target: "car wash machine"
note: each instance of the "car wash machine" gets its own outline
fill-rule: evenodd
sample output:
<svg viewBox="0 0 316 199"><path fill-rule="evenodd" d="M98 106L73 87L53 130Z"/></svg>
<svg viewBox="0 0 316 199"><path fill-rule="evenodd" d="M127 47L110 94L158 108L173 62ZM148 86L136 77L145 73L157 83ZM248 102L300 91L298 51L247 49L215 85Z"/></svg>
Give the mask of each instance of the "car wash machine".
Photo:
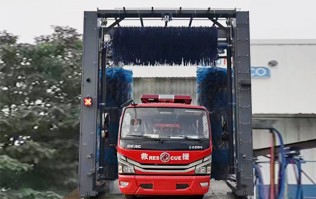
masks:
<svg viewBox="0 0 316 199"><path fill-rule="evenodd" d="M116 180L118 176L117 144L119 124L122 108L131 99L132 93L132 72L123 69L123 65L149 65L153 66L164 65L191 65L200 66L197 71L198 105L206 107L210 114L213 147L211 179L220 180L225 180L236 196L243 197L252 196L254 191L253 184L253 161L252 128L250 51L249 18L249 12L239 11L235 9L214 9L210 8L200 9L157 9L153 7L149 9L129 9L125 7L121 9L89 11L84 13L83 50L80 141L79 180L79 190L81 198L93 196L97 196L106 182ZM121 27L120 23L124 20L139 20L139 27ZM163 27L146 27L146 20L156 20L163 20ZM227 69L219 69L214 65L219 58L227 58ZM177 27L168 26L170 21L187 20L187 26ZM208 23L208 27L191 27L195 20L203 20ZM226 52L219 57L219 52Z"/></svg>

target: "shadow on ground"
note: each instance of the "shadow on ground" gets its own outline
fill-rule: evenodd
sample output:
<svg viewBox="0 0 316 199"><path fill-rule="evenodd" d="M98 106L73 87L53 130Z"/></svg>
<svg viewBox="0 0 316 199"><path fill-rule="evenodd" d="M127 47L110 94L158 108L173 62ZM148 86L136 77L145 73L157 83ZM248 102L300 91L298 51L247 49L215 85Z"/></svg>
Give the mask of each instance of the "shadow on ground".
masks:
<svg viewBox="0 0 316 199"><path fill-rule="evenodd" d="M210 184L210 188L209 192L205 195L203 199L235 199L235 197L231 192L231 191L225 183L221 181L211 181ZM190 199L193 197L187 196L152 196L148 197L139 197L139 199ZM124 195L120 194L114 194L105 193L101 194L97 197L94 199L125 199ZM79 192L78 188L72 192L63 199L80 199Z"/></svg>
<svg viewBox="0 0 316 199"><path fill-rule="evenodd" d="M145 196L147 197L143 196L145 197L139 197L139 199L173 199L192 199L192 197L188 196ZM111 194L113 195L102 193L95 199L125 199L124 195L120 194ZM64 198L65 199L80 199L78 188Z"/></svg>

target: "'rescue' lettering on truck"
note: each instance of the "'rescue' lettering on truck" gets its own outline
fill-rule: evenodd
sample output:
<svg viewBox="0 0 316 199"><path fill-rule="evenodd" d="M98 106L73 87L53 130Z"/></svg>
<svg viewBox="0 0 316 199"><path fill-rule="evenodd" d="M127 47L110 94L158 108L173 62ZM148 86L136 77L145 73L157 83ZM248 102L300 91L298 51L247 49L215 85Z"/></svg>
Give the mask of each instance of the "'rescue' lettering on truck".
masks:
<svg viewBox="0 0 316 199"><path fill-rule="evenodd" d="M208 113L205 107L190 105L192 99L190 96L168 95L143 95L141 99L143 103L138 105L132 104L124 108L120 123L119 137L117 149L119 180L119 187L121 192L129 199L134 198L138 195L191 195L196 198L203 198L203 194L208 193L211 169L211 159L212 147L210 125Z"/></svg>

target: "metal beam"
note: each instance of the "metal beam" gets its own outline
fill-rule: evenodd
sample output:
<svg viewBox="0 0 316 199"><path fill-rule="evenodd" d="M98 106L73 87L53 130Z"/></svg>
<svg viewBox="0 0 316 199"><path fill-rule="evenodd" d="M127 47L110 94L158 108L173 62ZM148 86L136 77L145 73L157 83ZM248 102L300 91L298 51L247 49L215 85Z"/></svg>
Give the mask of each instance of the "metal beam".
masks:
<svg viewBox="0 0 316 199"><path fill-rule="evenodd" d="M83 43L83 53L82 72L81 105L80 130L79 162L79 190L80 198L87 196L96 196L97 192L95 191L96 181L96 173L95 169L96 165L96 137L98 117L97 119L98 101L97 93L98 91L98 64L99 42L99 38L97 14L96 12L84 12L84 20ZM88 107L83 105L83 99L86 97L92 97L92 106Z"/></svg>
<svg viewBox="0 0 316 199"><path fill-rule="evenodd" d="M258 120L264 119L277 118L316 118L316 114L253 114L253 118L257 119Z"/></svg>
<svg viewBox="0 0 316 199"><path fill-rule="evenodd" d="M235 193L239 196L250 196L254 194L253 183L253 157L252 124L251 83L250 47L249 18L249 12L237 12L234 24L234 38L233 36L234 44L233 48L234 60L234 92L235 104L234 108L235 130L235 144L236 158L235 162L236 166L236 174L237 184Z"/></svg>
<svg viewBox="0 0 316 199"><path fill-rule="evenodd" d="M191 27L192 23L193 17L191 17L189 23L189 27Z"/></svg>
<svg viewBox="0 0 316 199"><path fill-rule="evenodd" d="M316 148L316 139L311 140L298 142L283 145L285 146L283 147L290 148L290 150L302 150L307 149ZM256 156L263 156L269 154L270 154L270 147L265 147L267 148L254 149L253 155ZM275 150L277 154L278 152L279 154L279 150L280 146L276 146Z"/></svg>
<svg viewBox="0 0 316 199"><path fill-rule="evenodd" d="M117 26L120 27L120 23L119 25L120 21L122 21L122 19L118 20L115 16L115 20L114 24L115 22Z"/></svg>
<svg viewBox="0 0 316 199"><path fill-rule="evenodd" d="M230 43L231 45L231 37L230 32L227 37L228 48L227 49L227 95L228 101L227 99L228 107L228 114L227 130L229 134L229 149L230 153L229 162L229 172L230 174L234 174L235 172L234 153L234 149L233 124L233 112L232 93L233 89L232 80L232 64L231 60L232 54L232 49Z"/></svg>
<svg viewBox="0 0 316 199"><path fill-rule="evenodd" d="M101 74L99 82L100 82L100 89L97 91L99 92L98 96L101 96L101 100L99 104L100 105L99 114L100 128L100 132L102 132L103 128L103 117L105 112L106 98L107 93L105 92L101 92L106 90L106 78L107 58L107 48L105 48L104 34L102 32L102 36L101 51L99 55L102 55L98 58L100 58L101 70ZM100 169L100 165L102 169L99 170L98 175L96 180L100 182L100 176L104 176L105 172L104 165L105 161L105 157L106 151L104 150L100 150L99 154L100 159L99 162L99 167ZM100 145L100 149L104 149L106 143L102 140L101 135L97 135L98 137L98 144Z"/></svg>
<svg viewBox="0 0 316 199"><path fill-rule="evenodd" d="M218 29L218 38L221 39L226 39L228 37L229 31L227 31L223 29ZM100 28L105 29L104 32L105 33L106 33L110 31L114 31L110 29L113 29L111 28L115 29L114 27L110 28L110 26L108 27L102 27ZM112 23L111 27L113 25ZM226 29L228 29L227 27Z"/></svg>
<svg viewBox="0 0 316 199"><path fill-rule="evenodd" d="M225 27L216 20L212 18L209 18L209 20L210 20L220 28L222 29L226 29L226 27Z"/></svg>
<svg viewBox="0 0 316 199"><path fill-rule="evenodd" d="M218 59L227 59L229 57L225 56L219 56Z"/></svg>
<svg viewBox="0 0 316 199"><path fill-rule="evenodd" d="M140 15L140 18L141 26L144 27L143 19Z"/></svg>
<svg viewBox="0 0 316 199"><path fill-rule="evenodd" d="M144 18L160 18L166 14L168 14L174 18L191 18L193 14L194 19L195 18L225 18L237 16L236 15L237 12L236 9L218 10L207 9L203 10L188 10L180 9L182 10L177 9L173 10L155 10L152 6L152 9L146 10L129 10L127 9L123 10L119 9L107 10L98 10L98 17L101 18L115 18L113 17L122 18L120 17L129 18L137 18L141 15Z"/></svg>
<svg viewBox="0 0 316 199"><path fill-rule="evenodd" d="M109 26L105 28L110 29L116 26L117 24L119 27L119 23L125 18L121 18L117 20L116 18L115 22L114 22Z"/></svg>

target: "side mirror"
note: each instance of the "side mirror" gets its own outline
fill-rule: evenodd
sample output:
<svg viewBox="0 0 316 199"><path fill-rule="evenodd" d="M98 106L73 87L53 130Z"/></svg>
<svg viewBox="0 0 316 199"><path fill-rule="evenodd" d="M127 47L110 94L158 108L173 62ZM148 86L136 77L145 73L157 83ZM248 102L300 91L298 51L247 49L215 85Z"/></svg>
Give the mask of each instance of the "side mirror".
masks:
<svg viewBox="0 0 316 199"><path fill-rule="evenodd" d="M224 116L222 116L221 119L222 127L222 129L225 133L227 130L227 124L226 120Z"/></svg>

